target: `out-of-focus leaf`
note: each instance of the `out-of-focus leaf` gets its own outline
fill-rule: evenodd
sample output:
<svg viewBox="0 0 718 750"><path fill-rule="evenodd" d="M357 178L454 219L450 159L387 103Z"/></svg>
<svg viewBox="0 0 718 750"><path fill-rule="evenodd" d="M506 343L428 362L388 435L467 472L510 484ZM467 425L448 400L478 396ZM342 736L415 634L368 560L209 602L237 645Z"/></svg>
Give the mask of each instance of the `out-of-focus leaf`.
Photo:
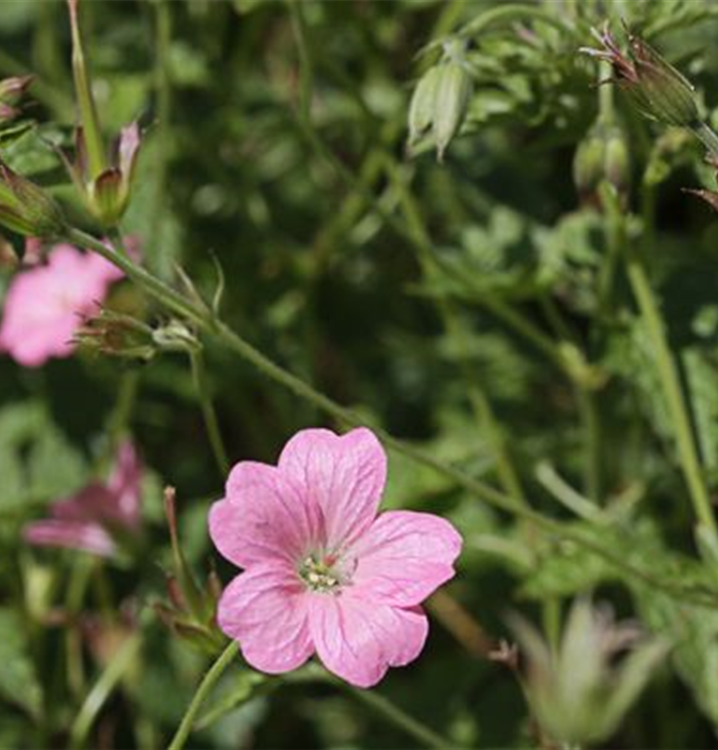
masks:
<svg viewBox="0 0 718 750"><path fill-rule="evenodd" d="M21 618L15 611L8 608L1 608L0 613L0 662L3 666L0 670L0 694L5 700L20 706L34 717L39 717L42 703L42 690L36 674L34 665L30 657L26 638L27 630Z"/></svg>

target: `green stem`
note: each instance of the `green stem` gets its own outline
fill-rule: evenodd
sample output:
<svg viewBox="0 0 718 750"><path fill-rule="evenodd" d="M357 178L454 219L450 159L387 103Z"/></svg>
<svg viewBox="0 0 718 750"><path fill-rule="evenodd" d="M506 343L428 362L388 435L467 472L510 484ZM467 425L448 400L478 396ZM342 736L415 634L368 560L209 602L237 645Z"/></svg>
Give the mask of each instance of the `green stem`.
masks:
<svg viewBox="0 0 718 750"><path fill-rule="evenodd" d="M665 328L658 305L642 262L635 252L629 251L627 262L627 269L629 280L654 351L657 373L661 384L674 431L680 464L697 518L710 534L718 546L718 531L705 484L703 478L693 433L676 365L667 340Z"/></svg>
<svg viewBox="0 0 718 750"><path fill-rule="evenodd" d="M192 730L196 716L204 701L225 670L237 655L239 648L236 641L231 641L214 663L202 680L172 740L168 746L168 750L182 750Z"/></svg>
<svg viewBox="0 0 718 750"><path fill-rule="evenodd" d="M209 391L203 357L200 351L190 353L190 358L194 383L200 402L206 429L217 465L222 476L226 476L229 469L229 464L216 413Z"/></svg>
<svg viewBox="0 0 718 750"><path fill-rule="evenodd" d="M127 428L135 402L138 390L140 375L139 369L131 369L122 373L115 405L108 422L107 432L109 437L108 446L108 453L113 454L123 434Z"/></svg>
<svg viewBox="0 0 718 750"><path fill-rule="evenodd" d="M456 742L449 741L400 709L393 703L379 693L374 691L356 689L342 683L342 687L356 699L368 706L387 720L427 747L439 750L447 750L447 748L456 747Z"/></svg>
<svg viewBox="0 0 718 750"><path fill-rule="evenodd" d="M602 490L601 476L602 472L602 446L599 414L595 395L591 390L576 387L576 393L580 411L584 434L584 492L592 502L598 504L601 498Z"/></svg>
<svg viewBox="0 0 718 750"><path fill-rule="evenodd" d="M391 723L427 747L443 750L457 746L457 743L441 736L416 719L404 712L391 701L375 691L371 690L358 689L335 677L317 664L311 664L298 671L282 676L281 682L285 684L301 684L315 682L323 682L344 690L358 700L371 708Z"/></svg>
<svg viewBox="0 0 718 750"><path fill-rule="evenodd" d="M135 661L141 642L140 635L132 635L122 646L111 660L89 692L72 726L70 736L70 748L79 748L84 744L90 730L97 716L119 682Z"/></svg>

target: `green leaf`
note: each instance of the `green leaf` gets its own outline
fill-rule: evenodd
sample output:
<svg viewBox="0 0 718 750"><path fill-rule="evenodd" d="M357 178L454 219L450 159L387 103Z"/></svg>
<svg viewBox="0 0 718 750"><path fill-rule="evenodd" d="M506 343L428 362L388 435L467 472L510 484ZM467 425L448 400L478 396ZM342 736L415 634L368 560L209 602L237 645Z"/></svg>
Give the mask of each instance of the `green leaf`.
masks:
<svg viewBox="0 0 718 750"><path fill-rule="evenodd" d="M26 625L23 620L14 610L3 608L0 612L0 662L3 666L0 670L0 695L8 701L21 707L35 718L39 717L42 703L42 690L35 671L34 665L29 656Z"/></svg>

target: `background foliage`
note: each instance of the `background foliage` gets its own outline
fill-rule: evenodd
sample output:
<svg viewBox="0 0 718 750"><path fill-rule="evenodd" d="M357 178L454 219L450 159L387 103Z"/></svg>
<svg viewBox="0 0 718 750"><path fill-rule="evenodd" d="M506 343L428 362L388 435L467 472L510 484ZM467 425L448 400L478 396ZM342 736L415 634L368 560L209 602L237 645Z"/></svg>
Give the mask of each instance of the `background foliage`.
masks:
<svg viewBox="0 0 718 750"><path fill-rule="evenodd" d="M718 628L715 557L697 555L693 517L649 334L622 262L626 246L641 246L648 278L659 299L687 400L706 483L718 488L718 227L708 208L680 188L713 185L700 145L683 132L649 124L616 96L624 155L617 198L596 187L579 197L574 182L574 157L598 117L597 67L576 50L592 43L590 27L625 17L696 83L710 121L718 98L718 15L710 0L560 1L526 4L546 15L510 15L504 2L317 2L97 0L83 4L83 21L104 126L110 134L138 115L147 130L125 232L138 238L145 264L166 280L176 281L178 263L210 298L221 266L226 280L222 317L257 347L326 394L402 438L498 487L560 523L553 532L486 504L446 476L393 452L385 506L432 510L454 520L467 540L459 575L432 607L435 620L428 648L416 665L392 672L377 691L446 735L470 746L524 746L540 742L512 671L488 659L488 642L511 637L504 614L516 608L555 635L570 598L588 591L672 642L674 647L610 746L712 746L718 717ZM204 577L213 563L225 581L230 572L209 548L205 517L221 490L186 357L166 354L141 367L82 353L32 371L0 358L0 702L0 746L160 747L176 727L208 660L167 632L151 606L163 597L170 552L160 499L163 483L178 489L181 534L188 559ZM194 738L206 747L411 747L414 742L353 695L316 683L254 685L251 673L238 669L226 675L212 704L242 703ZM4 155L15 169L51 188L79 224L89 225L51 144L69 145L74 113L66 6L61 2L5 0L0 6L0 74L33 71L36 127L6 147ZM128 424L148 466L144 495L145 537L132 558L108 565L76 553L28 549L20 529L55 499L82 486L103 467L110 433ZM206 369L230 457L272 461L289 435L305 426L337 423L208 340ZM439 164L428 133L407 152L407 114L413 87L441 52L432 42L457 31L467 39L472 88L460 129ZM116 289L113 305L159 320L164 315L129 284ZM503 6L506 16L483 25L483 15ZM120 674L103 693L111 664ZM99 684L99 702L86 700Z"/></svg>

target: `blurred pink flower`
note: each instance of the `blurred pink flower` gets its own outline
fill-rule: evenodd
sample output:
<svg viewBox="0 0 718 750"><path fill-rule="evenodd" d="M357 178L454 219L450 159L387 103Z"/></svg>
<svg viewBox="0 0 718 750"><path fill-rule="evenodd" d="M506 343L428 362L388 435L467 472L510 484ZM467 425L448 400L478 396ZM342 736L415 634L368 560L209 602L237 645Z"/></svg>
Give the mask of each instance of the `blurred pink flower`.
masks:
<svg viewBox="0 0 718 750"><path fill-rule="evenodd" d="M282 673L299 667L316 652L326 668L354 685L368 688L381 680L389 667L404 666L419 656L428 634L428 620L419 604L454 574L453 563L461 550L462 538L449 522L432 514L395 510L376 515L386 479L386 454L373 432L361 427L341 437L323 428L300 431L286 445L276 467L254 462L240 462L231 470L226 487L226 497L212 505L209 518L210 537L223 556L245 570L227 586L218 605L218 623L222 630L240 643L246 662L267 673Z"/></svg>
<svg viewBox="0 0 718 750"><path fill-rule="evenodd" d="M135 449L131 442L125 440L118 448L114 467L106 483L94 482L70 497L56 501L50 508L50 517L26 525L23 531L24 539L32 545L76 549L107 557L113 556L117 549L113 534L137 531L141 522L140 497L141 465Z"/></svg>
<svg viewBox="0 0 718 750"><path fill-rule="evenodd" d="M54 357L68 357L73 351L72 335L82 323L82 316L91 314L105 298L111 284L124 275L99 255L84 253L69 244L57 244L48 254L46 264L33 267L17 275L11 283L6 297L3 318L0 324L0 351L8 352L17 362L26 367L37 367Z"/></svg>

